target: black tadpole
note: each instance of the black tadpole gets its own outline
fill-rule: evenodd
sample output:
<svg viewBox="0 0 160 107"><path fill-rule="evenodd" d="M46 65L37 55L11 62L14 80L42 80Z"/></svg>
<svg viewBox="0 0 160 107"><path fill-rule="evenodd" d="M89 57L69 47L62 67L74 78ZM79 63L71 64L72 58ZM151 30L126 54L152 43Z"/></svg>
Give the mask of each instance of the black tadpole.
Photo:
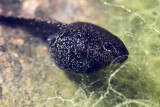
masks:
<svg viewBox="0 0 160 107"><path fill-rule="evenodd" d="M96 25L90 23L82 22L77 22L69 24L64 24L60 22L54 22L56 23L51 22L33 19L28 19L9 16L0 16L0 24L12 27L18 27L30 33L34 36L42 38L48 45L49 47L49 52L54 61L57 65L57 66L66 71L77 73L92 73L101 69L107 66L112 62L117 63L121 63L125 61L128 57L129 54L127 49L123 43L119 38L108 31Z"/></svg>

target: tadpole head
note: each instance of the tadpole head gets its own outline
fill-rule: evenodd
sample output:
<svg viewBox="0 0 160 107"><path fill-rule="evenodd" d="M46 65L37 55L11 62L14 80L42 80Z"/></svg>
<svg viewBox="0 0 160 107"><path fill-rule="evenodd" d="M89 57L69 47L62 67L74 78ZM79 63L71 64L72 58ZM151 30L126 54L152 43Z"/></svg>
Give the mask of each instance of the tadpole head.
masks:
<svg viewBox="0 0 160 107"><path fill-rule="evenodd" d="M103 53L105 54L106 58L109 62L110 63L123 63L126 59L127 61L129 53L126 47L122 41L122 39L121 41L118 37L106 30L104 30L103 35L104 35L103 40L103 44L102 42L103 48Z"/></svg>

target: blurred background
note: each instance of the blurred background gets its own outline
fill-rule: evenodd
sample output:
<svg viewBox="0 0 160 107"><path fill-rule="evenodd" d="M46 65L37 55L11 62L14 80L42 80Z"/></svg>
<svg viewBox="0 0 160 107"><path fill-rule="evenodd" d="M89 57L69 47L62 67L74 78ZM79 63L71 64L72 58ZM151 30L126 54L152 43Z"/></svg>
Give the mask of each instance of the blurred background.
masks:
<svg viewBox="0 0 160 107"><path fill-rule="evenodd" d="M57 20L66 23L70 23L80 21L94 23L108 30L119 37L124 43L128 49L130 54L129 59L118 68L108 67L95 75L81 75L75 76L77 80L71 78L76 75L68 76L54 64L48 53L47 46L38 38L33 37L20 29L16 29L0 26L0 103L1 107L115 107L159 107L160 105L160 50L160 0L0 0L0 14L14 16L20 16L26 18L40 18L46 20Z"/></svg>

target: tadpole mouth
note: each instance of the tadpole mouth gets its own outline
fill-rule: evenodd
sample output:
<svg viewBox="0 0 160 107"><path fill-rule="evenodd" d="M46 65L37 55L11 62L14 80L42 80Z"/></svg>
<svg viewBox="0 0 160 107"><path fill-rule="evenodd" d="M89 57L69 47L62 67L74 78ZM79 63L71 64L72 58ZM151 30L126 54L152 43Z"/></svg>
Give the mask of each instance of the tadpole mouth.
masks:
<svg viewBox="0 0 160 107"><path fill-rule="evenodd" d="M116 58L114 59L113 63L120 63L120 64L127 60L129 55L129 53L126 47L122 47L124 48L118 48L119 53L118 53Z"/></svg>
<svg viewBox="0 0 160 107"><path fill-rule="evenodd" d="M114 63L112 64L116 63L120 63L120 64L127 60L129 55L129 53L127 49L125 48L119 48L119 53L115 56L118 56L110 63Z"/></svg>
<svg viewBox="0 0 160 107"><path fill-rule="evenodd" d="M127 60L129 55L121 55L123 56L119 56L112 61L111 64L117 63L121 63L120 64Z"/></svg>

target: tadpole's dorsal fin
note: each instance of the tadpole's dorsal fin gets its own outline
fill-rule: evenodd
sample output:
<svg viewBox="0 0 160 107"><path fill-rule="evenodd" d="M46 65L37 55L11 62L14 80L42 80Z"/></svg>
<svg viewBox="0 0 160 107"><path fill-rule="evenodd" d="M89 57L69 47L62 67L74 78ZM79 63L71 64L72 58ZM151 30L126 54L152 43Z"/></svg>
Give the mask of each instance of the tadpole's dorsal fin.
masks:
<svg viewBox="0 0 160 107"><path fill-rule="evenodd" d="M60 28L64 25L60 22L55 22L54 24L54 22L39 20L41 19L29 19L17 17L8 16L0 15L0 24L1 24L11 27L16 27L21 28L29 33L30 33L34 36L39 37L45 40L49 37L47 36L53 35L61 30L63 28Z"/></svg>

